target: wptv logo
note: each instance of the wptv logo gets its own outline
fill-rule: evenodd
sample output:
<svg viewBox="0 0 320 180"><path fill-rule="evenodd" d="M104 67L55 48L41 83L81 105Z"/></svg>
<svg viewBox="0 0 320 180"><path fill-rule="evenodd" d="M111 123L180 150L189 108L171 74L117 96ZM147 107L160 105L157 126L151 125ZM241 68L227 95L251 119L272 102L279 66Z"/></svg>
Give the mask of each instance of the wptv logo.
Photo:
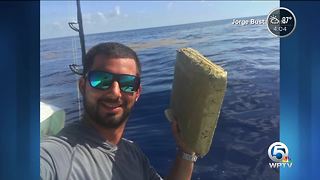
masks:
<svg viewBox="0 0 320 180"><path fill-rule="evenodd" d="M268 152L269 158L274 162L269 163L270 168L277 168L281 167L286 168L286 167L291 168L292 166L292 161L289 156L289 152L287 146L283 143L279 142L275 142L269 146Z"/></svg>

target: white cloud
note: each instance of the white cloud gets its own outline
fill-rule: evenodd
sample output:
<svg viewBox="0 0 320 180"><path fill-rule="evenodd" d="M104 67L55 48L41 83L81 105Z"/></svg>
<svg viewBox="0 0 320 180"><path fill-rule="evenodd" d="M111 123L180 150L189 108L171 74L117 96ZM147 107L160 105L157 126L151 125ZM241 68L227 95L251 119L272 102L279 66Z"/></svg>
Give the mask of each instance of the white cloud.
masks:
<svg viewBox="0 0 320 180"><path fill-rule="evenodd" d="M70 22L77 22L77 18L75 17L73 17L68 19L71 19Z"/></svg>
<svg viewBox="0 0 320 180"><path fill-rule="evenodd" d="M120 10L120 6L115 6L115 7L114 11L115 9L115 13L118 17L121 13Z"/></svg>
<svg viewBox="0 0 320 180"><path fill-rule="evenodd" d="M173 2L169 2L167 5L167 9L170 10L171 10L173 6Z"/></svg>
<svg viewBox="0 0 320 180"><path fill-rule="evenodd" d="M64 28L61 22L56 22L58 21L54 22L52 23L54 24L52 24L54 28L61 30L63 28Z"/></svg>
<svg viewBox="0 0 320 180"><path fill-rule="evenodd" d="M100 11L88 13L85 13L82 15L83 23L88 25L91 24L99 24L108 22L111 19L118 16L128 17L128 15L126 14L121 14L121 11L120 6L115 6L114 8L107 12L102 12ZM77 22L76 18L68 18L71 19L75 22Z"/></svg>
<svg viewBox="0 0 320 180"><path fill-rule="evenodd" d="M106 14L108 13L104 13L99 11L98 12L90 13L83 14L83 23L86 24L94 24L103 22L107 22L109 17L111 17Z"/></svg>
<svg viewBox="0 0 320 180"><path fill-rule="evenodd" d="M83 14L82 19L83 19L83 23L90 24L94 23L93 22L92 14L90 13L85 13L87 14Z"/></svg>
<svg viewBox="0 0 320 180"><path fill-rule="evenodd" d="M106 14L104 14L101 12L97 12L97 14L100 18L101 20L106 21L107 21L107 19L105 15Z"/></svg>
<svg viewBox="0 0 320 180"><path fill-rule="evenodd" d="M99 32L108 30L108 28L105 28L110 26L109 22L118 22L122 20L120 19L126 19L129 17L128 13L121 12L121 7L117 5L105 11L101 11L82 13L83 26L86 34ZM62 34L63 31L66 31L65 35L73 35L76 33L68 27L68 22L77 22L77 18L76 15L73 15L63 19L64 20L60 20L52 22L49 24L45 26L49 27L45 30L50 33L43 34L45 33L41 33L41 38L50 36L46 34ZM76 28L79 25L75 25Z"/></svg>

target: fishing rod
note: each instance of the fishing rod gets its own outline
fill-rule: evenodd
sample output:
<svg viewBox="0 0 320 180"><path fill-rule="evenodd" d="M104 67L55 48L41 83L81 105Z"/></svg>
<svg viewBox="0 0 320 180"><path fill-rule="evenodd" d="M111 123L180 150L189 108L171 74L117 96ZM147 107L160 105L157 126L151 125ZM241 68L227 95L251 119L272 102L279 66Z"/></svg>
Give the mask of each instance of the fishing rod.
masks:
<svg viewBox="0 0 320 180"><path fill-rule="evenodd" d="M68 24L70 28L79 33L80 42L82 55L82 65L73 64L69 65L70 68L72 72L79 75L83 75L83 64L84 66L86 52L85 47L85 43L83 27L82 16L80 4L80 0L76 0L77 6L77 22L69 22ZM77 24L78 24L78 28L74 26Z"/></svg>

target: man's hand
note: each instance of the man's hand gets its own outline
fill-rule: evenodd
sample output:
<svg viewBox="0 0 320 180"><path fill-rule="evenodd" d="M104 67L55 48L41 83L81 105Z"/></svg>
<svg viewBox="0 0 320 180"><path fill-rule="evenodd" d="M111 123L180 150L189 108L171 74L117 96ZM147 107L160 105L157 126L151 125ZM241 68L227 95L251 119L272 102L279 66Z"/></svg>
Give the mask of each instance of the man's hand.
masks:
<svg viewBox="0 0 320 180"><path fill-rule="evenodd" d="M188 148L181 135L181 133L178 123L176 119L173 119L171 123L172 132L175 139L177 145L180 151L181 150L183 152L190 154L191 154L195 153L189 148Z"/></svg>
<svg viewBox="0 0 320 180"><path fill-rule="evenodd" d="M188 148L181 135L181 133L177 120L174 116L170 116L172 132L174 137L177 145L179 149L179 153L178 151L172 170L167 178L169 180L187 180L191 179L193 168L194 162L188 160L182 159L182 153L180 152L184 152L190 154L194 154L194 152L189 148Z"/></svg>

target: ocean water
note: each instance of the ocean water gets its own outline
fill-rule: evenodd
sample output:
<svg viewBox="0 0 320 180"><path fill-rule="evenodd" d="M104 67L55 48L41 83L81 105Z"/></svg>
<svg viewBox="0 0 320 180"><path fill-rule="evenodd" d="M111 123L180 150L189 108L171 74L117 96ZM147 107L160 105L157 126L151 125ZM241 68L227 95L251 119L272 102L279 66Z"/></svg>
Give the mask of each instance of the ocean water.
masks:
<svg viewBox="0 0 320 180"><path fill-rule="evenodd" d="M142 82L143 90L140 100L136 105L130 117L125 133L125 137L137 143L149 158L151 163L162 176L167 175L175 158L176 148L169 123L166 119L163 112L168 107L174 70L176 50L183 47L191 47L196 49L214 62L228 71L228 85L219 120L215 133L210 151L207 155L196 162L192 178L201 180L222 179L238 180L243 179L279 179L279 171L269 167L268 147L272 143L279 140L279 65L280 56L279 52L280 42L268 32L266 25L246 26L236 26L231 24L232 20L224 20L172 26L89 35L85 36L87 49L100 42L114 41L126 44L135 50L140 58L142 66ZM76 62L80 63L80 46L78 36L41 40L41 80L40 85L41 101L64 108L66 112L66 124L79 120L82 109L79 114L77 83L78 76L69 71L68 65ZM259 19L267 18L263 16Z"/></svg>

